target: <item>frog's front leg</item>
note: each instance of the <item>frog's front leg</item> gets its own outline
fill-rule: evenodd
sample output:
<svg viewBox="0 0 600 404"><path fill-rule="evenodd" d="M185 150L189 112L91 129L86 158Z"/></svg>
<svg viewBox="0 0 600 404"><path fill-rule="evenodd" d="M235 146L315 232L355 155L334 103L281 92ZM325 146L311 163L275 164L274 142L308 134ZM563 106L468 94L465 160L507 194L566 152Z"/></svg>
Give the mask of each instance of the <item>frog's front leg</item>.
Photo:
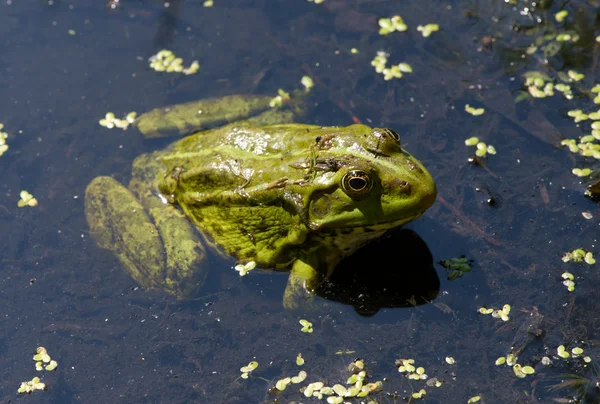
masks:
<svg viewBox="0 0 600 404"><path fill-rule="evenodd" d="M322 275L317 271L315 263L308 259L297 259L293 264L292 268L289 274L288 282L284 293L283 302L284 307L288 309L297 309L301 307L309 307L313 305L314 301L314 291L322 280Z"/></svg>
<svg viewBox="0 0 600 404"><path fill-rule="evenodd" d="M177 297L187 296L199 288L206 274L205 250L192 225L172 206L163 203L155 196L148 194L141 203L131 191L110 177L98 177L89 184L86 190L86 215L91 233L99 246L113 252L133 279L146 289L161 289Z"/></svg>

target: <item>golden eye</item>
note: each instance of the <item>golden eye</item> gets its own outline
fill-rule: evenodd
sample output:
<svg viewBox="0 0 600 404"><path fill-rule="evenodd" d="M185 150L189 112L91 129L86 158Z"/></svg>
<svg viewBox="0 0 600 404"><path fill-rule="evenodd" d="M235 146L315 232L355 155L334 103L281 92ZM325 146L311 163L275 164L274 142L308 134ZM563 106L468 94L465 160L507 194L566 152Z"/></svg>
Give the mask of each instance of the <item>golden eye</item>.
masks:
<svg viewBox="0 0 600 404"><path fill-rule="evenodd" d="M342 188L345 193L349 196L354 199L360 199L366 197L370 192L373 186L373 182L367 173L361 170L352 170L346 173L342 179Z"/></svg>
<svg viewBox="0 0 600 404"><path fill-rule="evenodd" d="M383 128L383 132L388 135L393 139L399 144L400 144L400 135L396 132L393 130L389 128L385 128L384 130Z"/></svg>

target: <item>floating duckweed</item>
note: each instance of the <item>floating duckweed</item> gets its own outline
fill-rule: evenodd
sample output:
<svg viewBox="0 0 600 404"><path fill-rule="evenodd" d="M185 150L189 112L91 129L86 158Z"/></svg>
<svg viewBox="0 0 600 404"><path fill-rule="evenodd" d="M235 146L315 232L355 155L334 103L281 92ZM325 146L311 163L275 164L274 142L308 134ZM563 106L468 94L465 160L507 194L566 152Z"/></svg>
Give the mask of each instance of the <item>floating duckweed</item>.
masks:
<svg viewBox="0 0 600 404"><path fill-rule="evenodd" d="M189 67L185 68L183 65L183 59L176 57L172 51L164 49L149 58L149 65L154 71L172 73L170 72L181 73L188 75L195 74L199 69L199 65L198 61L193 61Z"/></svg>
<svg viewBox="0 0 600 404"><path fill-rule="evenodd" d="M544 356L541 361L542 365L546 366L550 366L552 364L551 360L548 356Z"/></svg>
<svg viewBox="0 0 600 404"><path fill-rule="evenodd" d="M455 363L455 359L452 357L449 356L445 358L446 363L450 365L454 365Z"/></svg>
<svg viewBox="0 0 600 404"><path fill-rule="evenodd" d="M204 0L203 6L206 7L213 7L214 3L214 1L212 0L206 0L205 2Z"/></svg>
<svg viewBox="0 0 600 404"><path fill-rule="evenodd" d="M332 386L333 391L339 396L344 396L347 392L347 388L340 384L336 384Z"/></svg>
<svg viewBox="0 0 600 404"><path fill-rule="evenodd" d="M303 358L301 353L300 352L297 356L296 361L296 365L299 366L303 366L305 362Z"/></svg>
<svg viewBox="0 0 600 404"><path fill-rule="evenodd" d="M324 2L324 0L306 0L309 2L314 2L316 4L320 4Z"/></svg>
<svg viewBox="0 0 600 404"><path fill-rule="evenodd" d="M578 347L574 347L571 351L571 352L573 355L573 357L577 357L581 355L584 351L582 348Z"/></svg>
<svg viewBox="0 0 600 404"><path fill-rule="evenodd" d="M554 89L562 93L564 97L570 100L573 99L573 95L570 86L562 83L561 83L554 85Z"/></svg>
<svg viewBox="0 0 600 404"><path fill-rule="evenodd" d="M504 365L506 362L506 357L500 357L495 361L495 365L500 366L500 365Z"/></svg>
<svg viewBox="0 0 600 404"><path fill-rule="evenodd" d="M291 99L290 94L286 92L282 89L278 89L278 95L273 98L270 102L270 104L269 104L271 108L280 107L286 102L290 100Z"/></svg>
<svg viewBox="0 0 600 404"><path fill-rule="evenodd" d="M580 248L574 250L570 252L565 253L563 257L562 256L562 261L566 263L572 261L578 263L585 261L587 263L591 265L595 262L592 252L587 252ZM593 260L593 263L588 262ZM587 256L587 261L586 259Z"/></svg>
<svg viewBox="0 0 600 404"><path fill-rule="evenodd" d="M582 137L581 136L580 142L582 143L586 143L593 142L595 139L596 138L592 135L587 135Z"/></svg>
<svg viewBox="0 0 600 404"><path fill-rule="evenodd" d="M385 68L382 72L384 76L384 80L388 81L394 78L400 78L404 77L398 65L394 65L389 68Z"/></svg>
<svg viewBox="0 0 600 404"><path fill-rule="evenodd" d="M386 66L388 60L389 54L383 51L378 51L377 54L371 62L371 66L375 67L375 71L378 73L382 73Z"/></svg>
<svg viewBox="0 0 600 404"><path fill-rule="evenodd" d="M566 17L567 17L568 13L568 11L566 10L561 10L555 14L555 20L558 22L563 22Z"/></svg>
<svg viewBox="0 0 600 404"><path fill-rule="evenodd" d="M406 372L411 373L415 371L415 367L413 365L415 361L413 360L415 359L401 359L399 360L401 364L398 368L398 371L402 373Z"/></svg>
<svg viewBox="0 0 600 404"><path fill-rule="evenodd" d="M248 263L244 264L237 264L234 268L235 270L239 272L240 277L247 275L248 273L256 267L256 262L254 261L249 261Z"/></svg>
<svg viewBox="0 0 600 404"><path fill-rule="evenodd" d="M291 378L291 382L294 384L297 384L302 382L306 379L307 375L307 372L303 371L300 371L297 376L295 376Z"/></svg>
<svg viewBox="0 0 600 404"><path fill-rule="evenodd" d="M583 111L579 109L575 110L572 110L568 111L567 115L570 117L574 118L574 120L576 123L581 121L586 120L589 118L587 114L583 113Z"/></svg>
<svg viewBox="0 0 600 404"><path fill-rule="evenodd" d="M313 331L313 324L310 322L304 319L302 319L298 321L302 326L301 332L308 333L312 333Z"/></svg>
<svg viewBox="0 0 600 404"><path fill-rule="evenodd" d="M569 78L573 81L578 81L582 80L585 76L586 75L577 72L573 70L568 70L567 74Z"/></svg>
<svg viewBox="0 0 600 404"><path fill-rule="evenodd" d="M506 357L506 364L509 366L513 366L516 364L517 358L515 354L513 353L509 353Z"/></svg>
<svg viewBox="0 0 600 404"><path fill-rule="evenodd" d="M20 199L17 204L18 207L23 207L28 206L33 207L37 206L38 202L28 191L24 190L23 189L20 193Z"/></svg>
<svg viewBox="0 0 600 404"><path fill-rule="evenodd" d="M472 396L474 397L469 398L467 402L469 404L479 402L481 400L481 396Z"/></svg>
<svg viewBox="0 0 600 404"><path fill-rule="evenodd" d="M398 31L399 32L405 32L408 28L401 16L396 15L390 18L381 18L377 21L380 27L379 32L380 35L386 35L390 33Z"/></svg>
<svg viewBox="0 0 600 404"><path fill-rule="evenodd" d="M522 367L520 364L515 364L513 367L514 374L518 377L520 378L524 378L527 376L526 373L523 372Z"/></svg>
<svg viewBox="0 0 600 404"><path fill-rule="evenodd" d="M40 361L36 362L36 363L35 367L37 371L41 371L44 370L43 363Z"/></svg>
<svg viewBox="0 0 600 404"><path fill-rule="evenodd" d="M428 37L432 34L431 33L439 31L439 25L437 24L427 24L424 26L419 25L416 30L422 32L423 37Z"/></svg>
<svg viewBox="0 0 600 404"><path fill-rule="evenodd" d="M40 346L36 349L36 353L33 357L33 360L38 361L42 361L46 363L50 362L51 358L48 354L46 349L45 348Z"/></svg>
<svg viewBox="0 0 600 404"><path fill-rule="evenodd" d="M584 260L587 264L592 265L596 263L596 261L594 257L592 252L587 252L584 258Z"/></svg>
<svg viewBox="0 0 600 404"><path fill-rule="evenodd" d="M577 168L573 168L572 170L572 174L577 175L575 176L582 177L589 176L592 172L592 170L588 168L581 169Z"/></svg>
<svg viewBox="0 0 600 404"><path fill-rule="evenodd" d="M398 367L398 371L401 373L406 373L406 377L412 380L425 380L429 377L425 373L425 369L422 367L415 368L414 363L414 359L400 359L395 362Z"/></svg>
<svg viewBox="0 0 600 404"><path fill-rule="evenodd" d="M330 404L339 404L343 402L345 398L341 397L331 396L327 398L327 403ZM318 0L314 0L316 1Z"/></svg>
<svg viewBox="0 0 600 404"><path fill-rule="evenodd" d="M449 271L448 276L448 280L453 280L457 279L461 277L466 273L470 272L473 261L463 256L460 257L447 259L439 261L440 265Z"/></svg>
<svg viewBox="0 0 600 404"><path fill-rule="evenodd" d="M313 79L309 76L303 76L301 79L301 83L305 88L307 92L310 91L310 90L314 85Z"/></svg>
<svg viewBox="0 0 600 404"><path fill-rule="evenodd" d="M471 137L465 140L465 145L468 146L474 146L479 142L479 138L474 136L475 137Z"/></svg>
<svg viewBox="0 0 600 404"><path fill-rule="evenodd" d="M435 378L431 378L426 381L426 385L432 387L430 386L441 387L443 384L443 382L438 379L434 377Z"/></svg>
<svg viewBox="0 0 600 404"><path fill-rule="evenodd" d="M510 314L511 306L507 304L505 304L502 309L498 309L496 310L489 308L482 307L478 309L479 313L486 315L491 313L492 317L497 318L501 318L504 322L509 321L509 318L510 319L508 315Z"/></svg>
<svg viewBox="0 0 600 404"><path fill-rule="evenodd" d="M360 359L358 359L348 365L348 370L353 373L361 372L364 368L364 361Z"/></svg>
<svg viewBox="0 0 600 404"><path fill-rule="evenodd" d="M562 278L565 280L562 282L564 286L566 286L569 292L573 292L575 290L575 286L574 277L571 273L567 272L562 273Z"/></svg>
<svg viewBox="0 0 600 404"><path fill-rule="evenodd" d="M281 391L285 390L288 384L289 384L291 380L288 376L287 378L281 379L277 381L275 386L277 390Z"/></svg>
<svg viewBox="0 0 600 404"><path fill-rule="evenodd" d="M404 73L412 73L413 71L411 66L407 63L399 63L398 66L399 70Z"/></svg>
<svg viewBox="0 0 600 404"><path fill-rule="evenodd" d="M479 116L483 114L484 114L485 111L484 108L476 108L472 107L468 104L466 104L465 107L465 111L469 113L474 116Z"/></svg>
<svg viewBox="0 0 600 404"><path fill-rule="evenodd" d="M360 51L356 48L351 48L350 53L353 54L358 54L359 52Z"/></svg>
<svg viewBox="0 0 600 404"><path fill-rule="evenodd" d="M19 393L27 393L29 394L36 390L46 390L46 386L43 382L42 384L39 377L34 377L33 379L27 382L22 382L18 390L16 391Z"/></svg>
<svg viewBox="0 0 600 404"><path fill-rule="evenodd" d="M584 362L589 363L592 361L591 357L587 356L586 356L584 357L583 358Z"/></svg>
<svg viewBox="0 0 600 404"><path fill-rule="evenodd" d="M57 361L53 360L52 359L48 365L46 365L45 370L48 371L53 371L58 365Z"/></svg>
<svg viewBox="0 0 600 404"><path fill-rule="evenodd" d="M426 395L426 391L423 389L421 389L421 390L412 394L412 398L417 399L419 399L425 396Z"/></svg>
<svg viewBox="0 0 600 404"><path fill-rule="evenodd" d="M569 352L566 351L564 345L560 345L557 349L557 355L560 357L565 359L570 357L570 356Z"/></svg>
<svg viewBox="0 0 600 404"><path fill-rule="evenodd" d="M521 370L524 374L529 375L534 374L535 372L534 368L530 366L523 366L521 369Z"/></svg>
<svg viewBox="0 0 600 404"><path fill-rule="evenodd" d="M8 150L8 146L6 142L8 135L7 133L2 131L4 125L0 123L0 156L1 156Z"/></svg>
<svg viewBox="0 0 600 404"><path fill-rule="evenodd" d="M250 373L255 370L258 366L258 362L254 361L252 361L248 363L248 365L242 367L240 370L242 373L241 377L245 379L247 379Z"/></svg>
<svg viewBox="0 0 600 404"><path fill-rule="evenodd" d="M593 120L595 121L600 120L600 110L597 111L589 113L588 114L589 119ZM593 125L596 124L600 124L600 123L596 122L593 122L592 124L592 128L594 129L598 129L598 127L594 128Z"/></svg>
<svg viewBox="0 0 600 404"><path fill-rule="evenodd" d="M114 113L108 111L105 115L105 117L99 120L99 124L104 127L111 129L116 127L122 129L127 130L128 126L134 122L137 115L138 114L133 111L126 114L122 119L116 118Z"/></svg>

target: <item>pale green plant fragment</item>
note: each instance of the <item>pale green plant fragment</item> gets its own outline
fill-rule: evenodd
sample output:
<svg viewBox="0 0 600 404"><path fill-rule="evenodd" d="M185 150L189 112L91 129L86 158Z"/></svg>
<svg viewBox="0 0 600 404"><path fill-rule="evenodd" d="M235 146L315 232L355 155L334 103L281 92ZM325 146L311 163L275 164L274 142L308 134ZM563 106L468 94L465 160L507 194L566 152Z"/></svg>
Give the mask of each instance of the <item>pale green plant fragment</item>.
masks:
<svg viewBox="0 0 600 404"><path fill-rule="evenodd" d="M412 398L417 399L423 398L426 394L426 391L423 389L421 389L421 390L412 394Z"/></svg>
<svg viewBox="0 0 600 404"><path fill-rule="evenodd" d="M34 391L39 390L43 390L47 389L45 384L41 382L39 377L35 377L31 380L26 382L22 382L18 390L17 391L19 394L28 393L28 394L33 392Z"/></svg>
<svg viewBox="0 0 600 404"><path fill-rule="evenodd" d="M291 99L290 94L285 91L282 89L278 89L278 95L276 96L272 99L271 100L269 104L271 108L274 108L283 106L283 104Z"/></svg>
<svg viewBox="0 0 600 404"><path fill-rule="evenodd" d="M249 261L248 263L244 264L237 264L234 268L235 270L239 272L240 277L242 277L246 275L257 266L255 261Z"/></svg>
<svg viewBox="0 0 600 404"><path fill-rule="evenodd" d="M465 107L465 111L469 113L474 116L479 116L483 114L484 114L485 111L484 108L476 108L472 107L468 104L466 104Z"/></svg>
<svg viewBox="0 0 600 404"><path fill-rule="evenodd" d="M495 361L495 365L500 366L500 365L504 365L506 362L506 357L500 357Z"/></svg>
<svg viewBox="0 0 600 404"><path fill-rule="evenodd" d="M213 7L214 3L214 1L212 0L206 0L205 2L204 0L203 6L206 7Z"/></svg>
<svg viewBox="0 0 600 404"><path fill-rule="evenodd" d="M381 18L377 21L380 27L379 32L380 35L386 35L390 33L398 31L399 32L405 32L408 28L401 16L396 15L390 18Z"/></svg>
<svg viewBox="0 0 600 404"><path fill-rule="evenodd" d="M479 142L479 138L474 136L465 140L465 145L468 146L477 146L475 145Z"/></svg>
<svg viewBox="0 0 600 404"><path fill-rule="evenodd" d="M568 70L568 72L567 73L569 78L573 81L578 81L582 80L585 76L586 75L577 72L573 70Z"/></svg>
<svg viewBox="0 0 600 404"><path fill-rule="evenodd" d="M299 322L302 326L301 332L306 333L312 333L313 331L313 324L310 322L304 319L300 319Z"/></svg>
<svg viewBox="0 0 600 404"><path fill-rule="evenodd" d="M22 198L18 201L17 206L21 208L22 207L28 206L33 207L37 206L38 202L37 199L34 198L32 194L25 190L20 191L20 198Z"/></svg>
<svg viewBox="0 0 600 404"><path fill-rule="evenodd" d="M481 396L477 395L479 396L474 396L468 399L467 403L470 404L478 402L481 400Z"/></svg>
<svg viewBox="0 0 600 404"><path fill-rule="evenodd" d="M191 65L186 68L183 65L183 59L176 57L172 51L164 49L149 58L149 67L158 72L177 73L182 73L186 75L196 74L199 69L199 65L198 61L193 61Z"/></svg>
<svg viewBox="0 0 600 404"><path fill-rule="evenodd" d="M565 349L564 345L560 345L557 349L557 355L562 358L565 359L570 357L570 355Z"/></svg>
<svg viewBox="0 0 600 404"><path fill-rule="evenodd" d="M305 88L307 92L314 86L314 82L312 78L309 76L303 76L301 79L301 83Z"/></svg>
<svg viewBox="0 0 600 404"><path fill-rule="evenodd" d="M300 352L297 356L296 361L296 365L299 366L303 366L305 362L303 357L301 353Z"/></svg>
<svg viewBox="0 0 600 404"><path fill-rule="evenodd" d="M592 170L588 168L581 169L577 168L572 169L572 171L573 174L579 177L584 177L589 176L592 172Z"/></svg>
<svg viewBox="0 0 600 404"><path fill-rule="evenodd" d="M578 347L574 347L571 351L573 355L573 357L577 357L583 354L584 350L582 348Z"/></svg>
<svg viewBox="0 0 600 404"><path fill-rule="evenodd" d="M423 37L428 37L434 32L440 31L439 30L439 25L437 24L426 24L425 26L419 25L417 28L418 31L421 32Z"/></svg>
<svg viewBox="0 0 600 404"><path fill-rule="evenodd" d="M555 14L555 20L560 23L561 21L562 23L567 16L568 14L568 11L566 10L561 10Z"/></svg>

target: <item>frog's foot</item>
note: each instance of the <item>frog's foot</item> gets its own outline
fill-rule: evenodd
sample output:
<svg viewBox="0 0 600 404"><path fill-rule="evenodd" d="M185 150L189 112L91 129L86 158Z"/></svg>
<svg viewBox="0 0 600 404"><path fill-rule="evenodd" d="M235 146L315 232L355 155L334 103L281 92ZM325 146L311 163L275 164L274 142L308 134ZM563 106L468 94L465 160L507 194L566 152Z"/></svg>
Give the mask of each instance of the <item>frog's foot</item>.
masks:
<svg viewBox="0 0 600 404"><path fill-rule="evenodd" d="M314 301L314 291L317 285L320 280L320 276L314 267L298 259L294 263L289 275L288 282L284 293L283 304L286 309L294 310L299 308L308 309L313 309L315 304Z"/></svg>
<svg viewBox="0 0 600 404"><path fill-rule="evenodd" d="M99 246L113 252L133 279L146 289L161 289L180 298L198 287L205 273L198 265L205 255L203 248L189 223L171 206L165 205L162 212L158 206L149 207L150 215L134 195L117 181L109 177L97 177L86 188L85 209L90 231ZM176 213L170 212L165 208L172 208Z"/></svg>

